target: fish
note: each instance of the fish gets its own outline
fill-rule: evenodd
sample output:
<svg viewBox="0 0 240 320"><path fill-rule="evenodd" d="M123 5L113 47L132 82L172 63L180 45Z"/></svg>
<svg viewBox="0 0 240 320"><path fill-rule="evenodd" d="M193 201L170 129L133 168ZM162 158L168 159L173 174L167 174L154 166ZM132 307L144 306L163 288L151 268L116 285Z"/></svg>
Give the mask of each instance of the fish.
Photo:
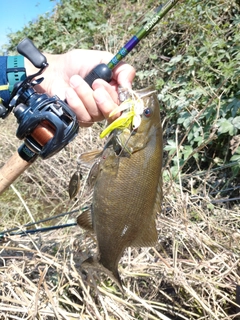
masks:
<svg viewBox="0 0 240 320"><path fill-rule="evenodd" d="M89 268L103 272L107 275L123 290L123 283L118 270L119 261L127 247L150 247L156 245L158 238L156 226L156 214L161 211L162 195L162 156L163 150L162 131L159 102L154 87L151 86L134 92L136 96L142 101L143 107L140 121L137 127L133 130L131 123L127 122L128 127L115 128L111 131L106 144L99 154L95 151L82 154L80 161L95 161L89 173L89 182L93 189L93 198L91 206L91 210L83 212L77 219L78 226L95 233L97 242L97 254L82 262L82 268L87 270Z"/></svg>

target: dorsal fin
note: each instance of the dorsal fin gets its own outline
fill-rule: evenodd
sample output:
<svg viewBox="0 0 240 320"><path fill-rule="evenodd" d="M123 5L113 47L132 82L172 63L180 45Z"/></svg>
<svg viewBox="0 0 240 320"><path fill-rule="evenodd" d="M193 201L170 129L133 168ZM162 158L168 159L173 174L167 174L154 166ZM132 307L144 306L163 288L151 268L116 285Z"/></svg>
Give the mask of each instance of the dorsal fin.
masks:
<svg viewBox="0 0 240 320"><path fill-rule="evenodd" d="M88 152L82 153L79 157L79 161L84 163L88 163L93 161L97 159L102 153L102 151L100 150L93 150Z"/></svg>

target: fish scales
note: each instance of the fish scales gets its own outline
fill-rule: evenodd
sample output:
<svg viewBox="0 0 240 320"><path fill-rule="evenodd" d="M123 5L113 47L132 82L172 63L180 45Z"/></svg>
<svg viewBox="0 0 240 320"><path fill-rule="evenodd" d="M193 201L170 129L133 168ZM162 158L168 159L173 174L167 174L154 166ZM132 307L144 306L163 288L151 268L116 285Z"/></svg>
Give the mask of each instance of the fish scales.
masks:
<svg viewBox="0 0 240 320"><path fill-rule="evenodd" d="M145 110L148 114L143 113L140 125L134 134L129 138L130 132L113 133L113 143L108 145L101 154L101 158L96 164L98 170L95 177L92 208L93 229L96 235L98 247L98 256L90 258L83 263L84 268L91 266L103 271L112 277L121 288L121 281L118 271L118 263L124 251L127 247L133 247L152 246L156 244L157 240L157 233L155 221L157 211L160 211L162 194L161 190L162 184L162 178L161 174L162 166L162 134L160 114L158 99L152 86L143 90L135 91L143 100ZM131 151L130 155L128 151L116 152L115 146L119 144L119 140L122 148L126 142L126 149ZM78 224L84 226L84 214L78 217Z"/></svg>

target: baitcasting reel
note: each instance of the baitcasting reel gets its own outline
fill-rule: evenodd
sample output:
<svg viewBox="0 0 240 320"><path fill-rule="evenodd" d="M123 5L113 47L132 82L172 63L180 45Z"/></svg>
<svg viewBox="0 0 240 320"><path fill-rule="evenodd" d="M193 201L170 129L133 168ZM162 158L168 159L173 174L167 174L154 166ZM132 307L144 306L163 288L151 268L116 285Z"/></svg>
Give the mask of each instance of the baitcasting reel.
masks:
<svg viewBox="0 0 240 320"><path fill-rule="evenodd" d="M24 81L19 82L15 84L8 109L2 118L5 118L12 110L16 118L19 125L17 130L16 135L20 140L24 140L24 144L18 150L19 155L26 161L33 161L39 155L43 160L52 156L63 148L77 135L79 128L78 122L75 114L64 101L60 100L57 96L50 97L46 94L37 93L34 87L42 82L44 78L33 79L43 73L48 65L46 58L34 45L30 39L27 38L20 42L17 48L18 52L31 61L34 66L40 70L36 73L27 77Z"/></svg>

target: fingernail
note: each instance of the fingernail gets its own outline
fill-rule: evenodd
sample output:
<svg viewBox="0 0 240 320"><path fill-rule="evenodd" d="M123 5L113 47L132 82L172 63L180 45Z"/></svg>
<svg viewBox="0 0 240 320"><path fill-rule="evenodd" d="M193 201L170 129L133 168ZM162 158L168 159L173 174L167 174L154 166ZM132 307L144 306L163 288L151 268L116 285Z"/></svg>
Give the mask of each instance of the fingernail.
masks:
<svg viewBox="0 0 240 320"><path fill-rule="evenodd" d="M76 88L81 84L82 80L82 78L80 76L76 75L72 76L70 79L70 83L71 87L75 89Z"/></svg>

